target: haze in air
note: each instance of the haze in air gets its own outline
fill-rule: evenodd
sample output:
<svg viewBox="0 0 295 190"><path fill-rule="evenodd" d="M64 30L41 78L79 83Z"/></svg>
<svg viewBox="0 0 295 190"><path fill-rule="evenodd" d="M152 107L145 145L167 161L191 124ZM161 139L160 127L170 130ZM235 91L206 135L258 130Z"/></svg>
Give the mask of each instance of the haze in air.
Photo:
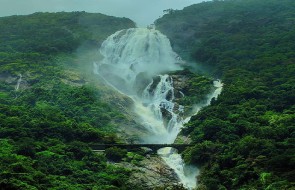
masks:
<svg viewBox="0 0 295 190"><path fill-rule="evenodd" d="M0 189L190 189L295 189L294 143L295 139L295 73L295 0L215 0L192 5L183 9L182 4L190 0L48 0L0 0L0 172ZM155 27L146 27L163 14L164 9L182 9L165 14L155 22Z"/></svg>
<svg viewBox="0 0 295 190"><path fill-rule="evenodd" d="M84 1L76 0L53 0L49 1L41 0L28 0L24 1L14 0L0 0L1 4L0 11L0 16L19 15L30 14L36 12L48 12L71 11L81 11L101 13L113 16L122 17L126 17L131 19L136 22L138 26L142 26L144 27L152 23L163 14L163 10L172 8L173 9L181 9L192 4L194 4L204 1L202 0L88 0Z"/></svg>

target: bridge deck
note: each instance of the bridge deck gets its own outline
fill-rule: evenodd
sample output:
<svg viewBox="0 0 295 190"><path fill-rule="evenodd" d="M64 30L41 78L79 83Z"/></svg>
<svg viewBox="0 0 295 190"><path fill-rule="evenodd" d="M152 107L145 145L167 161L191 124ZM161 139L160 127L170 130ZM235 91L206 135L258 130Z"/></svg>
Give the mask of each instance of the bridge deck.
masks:
<svg viewBox="0 0 295 190"><path fill-rule="evenodd" d="M94 150L92 151L100 151L104 150L108 148L115 147L121 148L129 150L136 149L143 147L145 147L149 148L153 150L157 150L161 148L167 147L171 147L176 149L180 151L184 150L185 148L189 146L193 146L193 144L95 144L90 147Z"/></svg>

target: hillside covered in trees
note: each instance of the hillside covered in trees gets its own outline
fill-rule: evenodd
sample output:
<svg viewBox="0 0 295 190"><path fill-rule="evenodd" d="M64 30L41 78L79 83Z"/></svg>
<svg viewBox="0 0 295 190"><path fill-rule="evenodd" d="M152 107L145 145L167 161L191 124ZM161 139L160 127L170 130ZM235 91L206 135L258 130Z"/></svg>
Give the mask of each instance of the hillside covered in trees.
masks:
<svg viewBox="0 0 295 190"><path fill-rule="evenodd" d="M295 185L295 108L294 104L295 96L295 0L226 0L222 1L205 2L187 7L180 11L173 10L156 21L156 28L166 34L171 41L173 47L182 57L206 68L208 73L215 77L223 79L224 87L222 94L209 106L201 110L185 127L183 134L190 135L195 146L186 150L183 154L186 162L198 165L202 169L198 180L200 189L292 189Z"/></svg>
<svg viewBox="0 0 295 190"><path fill-rule="evenodd" d="M137 188L126 183L133 172L122 164L107 164L107 160L120 161L123 157L135 166L144 156L114 147L106 151L106 155L93 153L90 147L91 143L117 143L122 141L114 134L120 124L131 122L122 111L124 106L116 103L129 104L128 100L120 100L102 86L97 85L99 79L90 79L89 69L98 57L97 51L102 42L111 34L122 29L135 27L134 23L129 19L82 12L62 13L37 13L25 16L13 16L0 18L0 189L120 189ZM198 166L201 170L198 180L200 190L231 189L266 189L271 190L292 189L295 185L295 125L295 63L295 2L291 0L226 0L205 2L188 7L181 11L167 10L165 15L156 21L156 27L169 38L174 50L193 67L203 68L207 75L221 79L224 85L221 95L208 106L202 109L183 129L182 135L191 137L194 146L187 148L182 154L186 162ZM200 93L196 81L187 85L191 94ZM86 69L88 77L82 74L81 68ZM185 99L188 103L194 99ZM200 81L208 81L200 77ZM197 89L189 89L192 85Z"/></svg>
<svg viewBox="0 0 295 190"><path fill-rule="evenodd" d="M94 154L89 146L89 142L116 142L117 140L112 130L115 126L114 120L125 119L117 108L106 103L101 96L101 91L97 90L91 83L69 68L75 68L78 64L77 49L97 50L104 39L115 31L126 28L134 27L134 23L128 19L111 17L100 14L91 14L83 12L74 12L72 13L37 13L26 16L13 16L0 18L0 161L0 189L114 189L125 189L125 181L130 173L127 169L106 164L107 158L102 155Z"/></svg>

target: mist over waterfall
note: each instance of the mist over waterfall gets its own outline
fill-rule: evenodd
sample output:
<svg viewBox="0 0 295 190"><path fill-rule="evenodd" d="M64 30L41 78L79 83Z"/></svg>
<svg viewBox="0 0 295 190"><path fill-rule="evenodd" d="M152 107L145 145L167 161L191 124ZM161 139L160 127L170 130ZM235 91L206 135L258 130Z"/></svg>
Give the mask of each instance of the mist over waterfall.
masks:
<svg viewBox="0 0 295 190"><path fill-rule="evenodd" d="M190 119L183 118L184 106L180 105L175 102L175 91L173 78L166 73L171 71L182 70L181 64L184 64L180 57L172 50L169 39L158 31L154 29L136 28L122 30L115 33L107 38L103 43L99 51L103 55L104 59L98 63L94 63L94 73L100 75L109 85L133 99L134 103L134 112L137 113L142 126L148 131L147 135L140 138L142 143L170 144L174 142L184 123ZM188 175L188 167L186 168L182 159L175 149L169 148L159 149L158 153L175 172L184 186L190 189L196 186L196 181L197 169L192 167ZM209 94L206 102L197 106L196 112L202 107L208 105L213 97L217 97L221 90L216 93L216 89L210 96Z"/></svg>
<svg viewBox="0 0 295 190"><path fill-rule="evenodd" d="M174 110L174 92L173 81L171 77L165 73L170 71L181 70L182 59L172 50L169 39L158 31L154 29L136 28L125 30L121 30L108 37L102 44L100 51L104 58L101 62L95 65L95 72L100 74L108 83L120 91L133 99L135 104L134 111L138 113L144 127L151 133L141 139L143 143L173 143L177 135L180 130L179 126L181 121L178 117L178 111ZM167 125L164 125L163 118L163 110L169 113Z"/></svg>
<svg viewBox="0 0 295 190"><path fill-rule="evenodd" d="M143 76L145 80L151 80L152 77L164 72L178 70L182 69L177 63L181 62L178 55L172 50L170 43L167 37L162 34L158 31L153 29L137 28L131 28L131 29L119 31L108 37L103 43L101 47L100 52L104 57L103 61L98 65L100 74L102 75L117 88L122 91L131 94L135 92L134 86L138 77Z"/></svg>

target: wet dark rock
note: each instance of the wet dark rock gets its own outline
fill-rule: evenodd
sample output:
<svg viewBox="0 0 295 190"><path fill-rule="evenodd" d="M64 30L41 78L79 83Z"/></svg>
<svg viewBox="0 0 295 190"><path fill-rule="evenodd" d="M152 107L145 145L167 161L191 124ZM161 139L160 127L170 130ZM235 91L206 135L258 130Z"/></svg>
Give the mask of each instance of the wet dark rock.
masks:
<svg viewBox="0 0 295 190"><path fill-rule="evenodd" d="M134 90L135 89L138 96L141 96L146 87L147 87L151 82L150 78L147 73L143 72L139 73L136 77L134 86Z"/></svg>

